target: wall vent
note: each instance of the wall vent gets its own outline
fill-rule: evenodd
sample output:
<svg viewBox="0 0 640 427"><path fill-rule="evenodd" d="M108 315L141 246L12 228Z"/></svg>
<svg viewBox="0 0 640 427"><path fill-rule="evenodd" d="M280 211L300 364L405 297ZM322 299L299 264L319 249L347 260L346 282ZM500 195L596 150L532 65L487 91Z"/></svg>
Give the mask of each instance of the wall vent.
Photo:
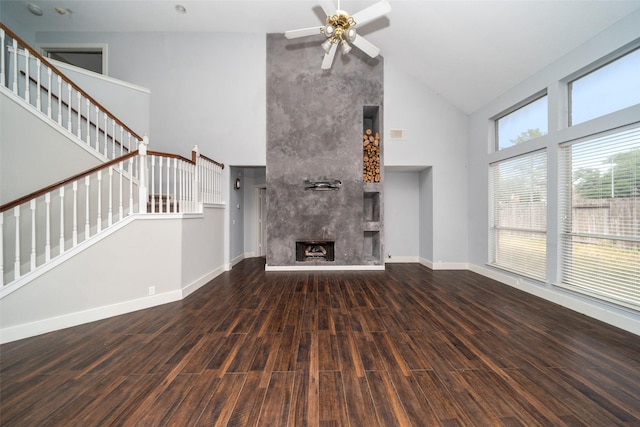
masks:
<svg viewBox="0 0 640 427"><path fill-rule="evenodd" d="M390 140L404 140L405 138L405 130L403 129L391 129L390 132Z"/></svg>

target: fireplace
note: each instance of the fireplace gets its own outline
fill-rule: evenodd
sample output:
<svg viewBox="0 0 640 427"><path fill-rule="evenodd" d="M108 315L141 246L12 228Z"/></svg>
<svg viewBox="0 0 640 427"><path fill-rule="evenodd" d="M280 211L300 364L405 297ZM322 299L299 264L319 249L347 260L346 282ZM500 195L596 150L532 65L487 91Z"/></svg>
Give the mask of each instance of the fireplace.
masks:
<svg viewBox="0 0 640 427"><path fill-rule="evenodd" d="M335 241L296 241L296 261L335 261Z"/></svg>

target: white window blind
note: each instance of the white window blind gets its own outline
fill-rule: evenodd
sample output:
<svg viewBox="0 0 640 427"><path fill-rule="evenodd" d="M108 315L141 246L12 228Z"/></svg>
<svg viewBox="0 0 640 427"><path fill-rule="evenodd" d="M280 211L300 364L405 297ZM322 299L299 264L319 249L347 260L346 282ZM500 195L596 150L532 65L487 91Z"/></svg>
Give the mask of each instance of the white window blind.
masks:
<svg viewBox="0 0 640 427"><path fill-rule="evenodd" d="M546 151L539 151L491 164L492 196L490 207L491 226L490 231L490 264L534 279L545 281L546 275L547 159Z"/></svg>
<svg viewBox="0 0 640 427"><path fill-rule="evenodd" d="M582 293L636 309L640 308L640 126L568 144L562 147L564 190L560 196L563 215L561 260L562 274L560 285Z"/></svg>

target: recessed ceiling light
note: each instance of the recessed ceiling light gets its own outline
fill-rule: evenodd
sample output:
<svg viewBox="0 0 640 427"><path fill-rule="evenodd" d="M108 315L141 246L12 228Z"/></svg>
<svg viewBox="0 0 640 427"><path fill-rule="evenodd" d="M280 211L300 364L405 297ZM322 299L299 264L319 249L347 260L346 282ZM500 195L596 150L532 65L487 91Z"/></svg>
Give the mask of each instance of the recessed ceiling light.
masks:
<svg viewBox="0 0 640 427"><path fill-rule="evenodd" d="M186 9L183 5L178 4L174 6L176 7L175 8L176 12L182 14L186 14L187 10Z"/></svg>
<svg viewBox="0 0 640 427"><path fill-rule="evenodd" d="M43 11L38 5L31 3L29 3L28 6L28 10L34 15L38 16L42 16L43 15Z"/></svg>
<svg viewBox="0 0 640 427"><path fill-rule="evenodd" d="M63 8L59 7L55 7L55 10L58 14L63 15L67 13L67 10Z"/></svg>

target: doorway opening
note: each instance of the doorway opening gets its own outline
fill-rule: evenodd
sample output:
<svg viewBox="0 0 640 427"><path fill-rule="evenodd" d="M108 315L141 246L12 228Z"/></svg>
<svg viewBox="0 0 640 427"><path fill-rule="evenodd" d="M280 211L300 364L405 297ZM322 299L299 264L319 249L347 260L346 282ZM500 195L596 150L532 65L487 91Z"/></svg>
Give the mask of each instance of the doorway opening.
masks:
<svg viewBox="0 0 640 427"><path fill-rule="evenodd" d="M102 44L98 45L75 44L69 45L39 45L43 56L47 58L55 60L100 74L107 75L107 45Z"/></svg>

